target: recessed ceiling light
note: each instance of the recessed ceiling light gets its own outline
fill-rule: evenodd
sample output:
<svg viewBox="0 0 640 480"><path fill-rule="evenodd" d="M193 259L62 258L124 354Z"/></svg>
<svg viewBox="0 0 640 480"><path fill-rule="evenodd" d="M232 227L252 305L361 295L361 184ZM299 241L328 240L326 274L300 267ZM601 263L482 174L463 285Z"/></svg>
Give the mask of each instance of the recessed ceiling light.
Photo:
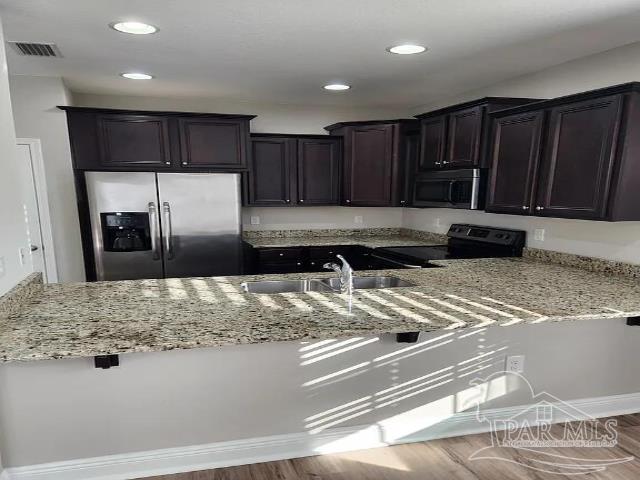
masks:
<svg viewBox="0 0 640 480"><path fill-rule="evenodd" d="M400 45L394 46L387 48L387 51L391 53L402 55L418 54L419 53L426 52L427 48L421 45L407 44Z"/></svg>
<svg viewBox="0 0 640 480"><path fill-rule="evenodd" d="M148 80L153 78L153 76L148 74L135 72L131 72L127 73L122 73L121 76L128 79L139 80Z"/></svg>
<svg viewBox="0 0 640 480"><path fill-rule="evenodd" d="M328 84L323 87L324 89L334 91L342 91L347 90L351 88L349 85L343 84Z"/></svg>
<svg viewBox="0 0 640 480"><path fill-rule="evenodd" d="M144 23L131 21L126 21L124 22L115 22L110 24L111 28L123 33L133 34L140 35L152 34L157 32L158 28L152 25Z"/></svg>

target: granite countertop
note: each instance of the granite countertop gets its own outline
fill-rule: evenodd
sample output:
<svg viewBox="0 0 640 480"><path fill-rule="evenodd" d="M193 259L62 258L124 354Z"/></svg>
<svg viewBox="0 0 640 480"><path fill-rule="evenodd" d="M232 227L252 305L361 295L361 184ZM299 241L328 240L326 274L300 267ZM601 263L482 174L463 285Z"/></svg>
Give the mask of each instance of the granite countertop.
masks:
<svg viewBox="0 0 640 480"><path fill-rule="evenodd" d="M332 273L149 280L46 285L40 294L31 296L21 310L8 312L0 321L0 362L47 359L256 343L349 337L411 331L427 331L497 325L640 316L640 280L631 276L596 273L583 269L524 258L436 261L441 268L357 272L361 276L392 275L412 282L417 286L382 290L359 290L354 292L351 313L345 295L315 292L265 295L245 294L240 289L240 282L263 279L326 277Z"/></svg>
<svg viewBox="0 0 640 480"><path fill-rule="evenodd" d="M442 239L435 237L422 238L403 234L383 235L352 235L324 236L311 233L306 235L292 236L288 237L284 236L271 236L251 237L245 236L244 241L255 248L296 247L352 245L358 245L372 248L387 247L431 245L435 245L446 244L446 237Z"/></svg>

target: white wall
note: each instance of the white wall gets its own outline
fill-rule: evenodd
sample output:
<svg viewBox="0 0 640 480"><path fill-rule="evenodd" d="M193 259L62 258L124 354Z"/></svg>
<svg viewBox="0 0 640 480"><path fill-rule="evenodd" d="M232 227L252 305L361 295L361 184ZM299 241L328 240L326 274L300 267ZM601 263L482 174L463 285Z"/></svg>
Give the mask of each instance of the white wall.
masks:
<svg viewBox="0 0 640 480"><path fill-rule="evenodd" d="M242 213L243 229L247 231L252 230L257 230L339 229L384 228L398 228L402 227L403 213L402 208L369 208L327 207L282 208L268 207L244 207ZM251 225L251 217L259 217L260 225ZM361 223L355 222L358 216L363 218Z"/></svg>
<svg viewBox="0 0 640 480"><path fill-rule="evenodd" d="M444 97L435 103L419 106L411 110L413 114L417 114L438 108L486 96L505 96L543 98L551 98L633 81L640 81L640 42L638 42L568 62L531 74L515 78L499 83L448 97Z"/></svg>
<svg viewBox="0 0 640 480"><path fill-rule="evenodd" d="M59 105L65 105L69 103L68 93L59 77L20 76L10 76L10 86L17 137L39 138L41 141L49 201L58 275L61 282L83 281L85 277L74 183L68 133L65 113L55 107Z"/></svg>
<svg viewBox="0 0 640 480"><path fill-rule="evenodd" d="M4 273L0 273L0 295L8 291L29 273L31 264L21 265L19 253L21 247L28 253L27 231L23 209L22 194L18 177L20 173L17 164L17 154L16 139L9 88L4 42L0 25L0 174L0 261L4 266Z"/></svg>
<svg viewBox="0 0 640 480"><path fill-rule="evenodd" d="M640 222L624 222L616 223L531 217L512 215L490 214L484 212L446 209L405 209L403 223L405 228L441 233L445 233L451 223L467 223L527 230L527 246L537 248L620 261L629 263L640 264ZM535 240L536 229L544 229L544 241Z"/></svg>
<svg viewBox="0 0 640 480"><path fill-rule="evenodd" d="M396 344L394 335L367 338L334 348L334 355L304 364L331 352L314 353L314 348L323 348L322 342L287 342L121 355L121 367L105 370L94 369L91 358L0 364L0 440L8 467L48 462L293 433L313 432L315 428L335 421L335 428L350 426L383 426L381 440L397 440L431 428L431 418L471 410L481 395L471 395L469 381L504 370L504 355L525 354L525 375L537 393L544 390L563 400L569 400L640 392L640 378L633 367L640 362L640 328L626 326L622 318L434 332L421 335L419 344ZM497 397L482 404L484 408L532 404L531 396L521 383L508 381L504 391L489 391ZM395 386L396 401L384 406L376 393ZM317 416L318 425L311 425L310 416ZM365 398L354 406L343 405ZM426 375L432 376L400 386ZM345 373L343 369L360 366Z"/></svg>
<svg viewBox="0 0 640 480"><path fill-rule="evenodd" d="M74 106L87 106L111 108L202 112L252 114L257 116L251 123L251 131L259 133L326 134L324 127L336 122L343 121L395 118L407 114L403 109L311 106L297 105L248 103L211 98L170 98L130 96L95 95L74 92L72 98Z"/></svg>
<svg viewBox="0 0 640 480"><path fill-rule="evenodd" d="M404 213L404 227L443 233L450 224L455 222L519 228L528 231L528 246L539 248L591 256L640 264L640 222L626 222L616 223L537 218L443 209L407 209ZM435 105L417 107L413 113L420 112L486 96L513 96L550 98L632 81L640 81L640 43L636 43L580 59L532 74L441 100ZM534 229L545 229L545 240L537 242L534 238Z"/></svg>

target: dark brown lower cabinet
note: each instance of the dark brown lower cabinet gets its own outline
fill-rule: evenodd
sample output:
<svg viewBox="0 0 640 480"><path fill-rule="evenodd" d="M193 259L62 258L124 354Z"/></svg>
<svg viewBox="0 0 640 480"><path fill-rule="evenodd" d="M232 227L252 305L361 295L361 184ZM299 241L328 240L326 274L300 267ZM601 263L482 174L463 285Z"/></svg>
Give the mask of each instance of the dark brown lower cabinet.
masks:
<svg viewBox="0 0 640 480"><path fill-rule="evenodd" d="M635 82L497 112L493 115L492 170L489 188L487 211L494 212L592 220L621 221L640 221L640 83Z"/></svg>
<svg viewBox="0 0 640 480"><path fill-rule="evenodd" d="M306 206L339 205L341 152L340 139L323 136L296 136L253 134L251 140L251 153L250 166L247 178L247 204L258 206Z"/></svg>
<svg viewBox="0 0 640 480"><path fill-rule="evenodd" d="M323 268L324 264L333 262L338 263L337 254L343 255L355 270L366 270L372 268L370 255L371 249L362 246L350 245L338 245L334 246L304 247L270 248L255 248L253 271L258 274L308 272L325 272L330 271Z"/></svg>
<svg viewBox="0 0 640 480"><path fill-rule="evenodd" d="M498 118L494 123L493 146L491 154L493 167L490 177L489 193L486 208L487 212L504 213L526 214L531 211L534 200L535 181L540 155L542 129L544 114L543 110Z"/></svg>

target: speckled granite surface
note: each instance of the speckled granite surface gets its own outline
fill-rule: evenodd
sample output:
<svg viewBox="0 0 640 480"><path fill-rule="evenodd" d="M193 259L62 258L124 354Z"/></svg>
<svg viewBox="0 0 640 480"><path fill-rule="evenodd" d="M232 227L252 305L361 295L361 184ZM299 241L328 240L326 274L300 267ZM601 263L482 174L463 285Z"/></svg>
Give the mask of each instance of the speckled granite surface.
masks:
<svg viewBox="0 0 640 480"><path fill-rule="evenodd" d="M362 229L309 229L287 230L245 230L242 235L246 238L250 238L254 239L261 238L278 238L301 237L313 236L320 237L332 237L337 236L341 237L352 236L369 236L396 235L400 234L402 229L398 228L366 228Z"/></svg>
<svg viewBox="0 0 640 480"><path fill-rule="evenodd" d="M640 280L631 277L606 275L566 266L527 259L477 259L434 262L445 268L360 272L362 276L382 274L399 277L415 283L416 287L356 291L350 313L346 297L337 294L312 292L291 294L253 295L241 293L241 281L263 279L325 277L332 274L297 274L256 277L228 277L106 282L46 286L41 296L33 299L27 308L0 321L0 362L92 356L98 354L154 351L240 344L344 337L408 331L424 331L496 325L640 316Z"/></svg>
<svg viewBox="0 0 640 480"><path fill-rule="evenodd" d="M23 280L3 296L0 296L0 317L5 317L17 314L32 298L39 296L43 288L43 278L41 273L37 272L30 275Z"/></svg>
<svg viewBox="0 0 640 480"><path fill-rule="evenodd" d="M545 262L580 268L588 271L607 274L612 274L623 275L635 278L640 278L640 265L629 264L624 262L614 261L572 254L532 248L524 248L523 257Z"/></svg>
<svg viewBox="0 0 640 480"><path fill-rule="evenodd" d="M368 229L366 235L359 231L333 230L302 230L259 232L264 234L275 232L274 236L262 235L255 236L250 232L245 232L244 240L255 248L309 246L359 245L371 248L403 246L446 244L446 236L410 230L390 229L395 233L387 233L380 229ZM327 232L334 232L328 236Z"/></svg>

